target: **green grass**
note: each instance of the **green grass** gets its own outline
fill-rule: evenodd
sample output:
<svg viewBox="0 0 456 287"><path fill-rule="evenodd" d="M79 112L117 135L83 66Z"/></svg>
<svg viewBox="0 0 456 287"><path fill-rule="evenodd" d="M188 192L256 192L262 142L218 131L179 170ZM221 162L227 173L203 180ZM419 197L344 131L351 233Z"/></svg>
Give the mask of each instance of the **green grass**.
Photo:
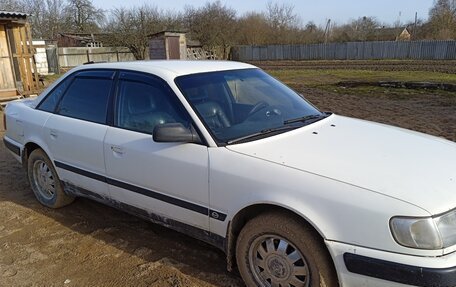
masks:
<svg viewBox="0 0 456 287"><path fill-rule="evenodd" d="M364 95L375 95L388 94L399 97L408 97L414 95L431 93L448 96L456 96L456 93L438 90L400 89L367 86L352 88L342 88L335 84L341 81L359 81L366 82L389 81L426 82L447 83L456 84L456 75L452 74L435 72L415 71L384 71L354 70L344 69L330 70L318 69L314 70L300 69L267 70L267 72L280 80L293 87L303 86L341 94Z"/></svg>

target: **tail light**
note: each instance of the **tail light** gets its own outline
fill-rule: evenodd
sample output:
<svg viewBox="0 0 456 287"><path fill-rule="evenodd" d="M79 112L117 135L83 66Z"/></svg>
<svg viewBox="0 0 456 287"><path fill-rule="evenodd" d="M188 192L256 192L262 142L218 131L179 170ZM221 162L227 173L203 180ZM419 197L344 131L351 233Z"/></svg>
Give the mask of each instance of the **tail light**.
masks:
<svg viewBox="0 0 456 287"><path fill-rule="evenodd" d="M6 132L7 127L6 122L6 115L3 111L3 128Z"/></svg>

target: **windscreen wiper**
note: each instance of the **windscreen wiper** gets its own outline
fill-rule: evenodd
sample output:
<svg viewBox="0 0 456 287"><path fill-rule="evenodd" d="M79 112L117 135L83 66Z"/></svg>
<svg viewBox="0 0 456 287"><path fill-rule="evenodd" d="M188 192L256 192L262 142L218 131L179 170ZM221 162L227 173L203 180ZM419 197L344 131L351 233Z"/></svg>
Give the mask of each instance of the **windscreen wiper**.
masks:
<svg viewBox="0 0 456 287"><path fill-rule="evenodd" d="M291 119L284 121L284 125L287 125L292 123L303 122L307 122L311 120L317 120L322 119L327 117L327 115L323 114L313 114L315 115L310 115L297 118Z"/></svg>
<svg viewBox="0 0 456 287"><path fill-rule="evenodd" d="M298 128L299 127L293 126L281 126L281 127L266 129L256 133L234 139L231 140L226 143L229 145L239 143L250 140L251 139L259 138L275 133L279 133L291 130Z"/></svg>

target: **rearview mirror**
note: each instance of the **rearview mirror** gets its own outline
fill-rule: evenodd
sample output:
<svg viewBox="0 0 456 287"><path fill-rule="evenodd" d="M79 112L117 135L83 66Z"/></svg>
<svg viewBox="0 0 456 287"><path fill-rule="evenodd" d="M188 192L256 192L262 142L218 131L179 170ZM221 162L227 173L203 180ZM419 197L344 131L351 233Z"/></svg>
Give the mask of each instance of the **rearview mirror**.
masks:
<svg viewBox="0 0 456 287"><path fill-rule="evenodd" d="M183 124L179 123L168 123L166 124L157 125L154 129L153 134L153 140L156 142L169 142L190 143L201 143L201 140L199 136L193 128L186 128Z"/></svg>

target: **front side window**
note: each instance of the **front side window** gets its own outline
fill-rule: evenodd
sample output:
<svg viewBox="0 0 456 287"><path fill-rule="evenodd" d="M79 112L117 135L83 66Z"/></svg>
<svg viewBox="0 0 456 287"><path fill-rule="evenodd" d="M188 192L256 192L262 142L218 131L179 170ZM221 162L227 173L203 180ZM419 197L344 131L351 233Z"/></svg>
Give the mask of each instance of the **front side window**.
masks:
<svg viewBox="0 0 456 287"><path fill-rule="evenodd" d="M61 115L84 120L101 124L105 124L107 116L109 99L113 83L112 76L106 76L106 74L114 75L114 72L99 71L99 73L92 71L86 75L85 74L77 75L69 87L59 105L57 113Z"/></svg>
<svg viewBox="0 0 456 287"><path fill-rule="evenodd" d="M169 123L181 123L185 126L189 126L189 121L188 117L178 103L173 93L159 79L139 73L126 72L121 74L120 79L116 107L115 126L126 129L143 133L152 134L154 129L157 125Z"/></svg>
<svg viewBox="0 0 456 287"><path fill-rule="evenodd" d="M280 82L259 69L245 69L239 70L223 71L189 75L178 77L175 81L179 88L198 114L217 142L228 144L253 140L291 130L325 117L325 114L321 113L301 96Z"/></svg>

